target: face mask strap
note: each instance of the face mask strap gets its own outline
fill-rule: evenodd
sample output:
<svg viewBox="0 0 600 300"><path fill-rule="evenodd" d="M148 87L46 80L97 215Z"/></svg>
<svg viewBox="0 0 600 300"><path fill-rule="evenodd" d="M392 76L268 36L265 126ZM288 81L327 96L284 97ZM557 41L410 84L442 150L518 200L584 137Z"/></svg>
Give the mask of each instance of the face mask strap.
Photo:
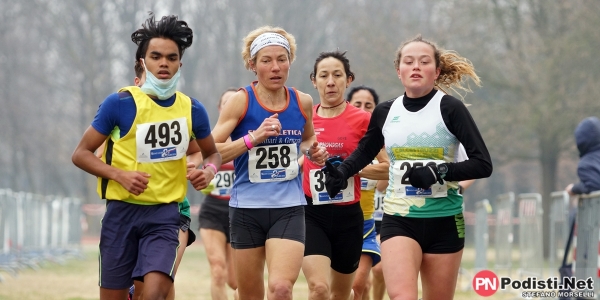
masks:
<svg viewBox="0 0 600 300"><path fill-rule="evenodd" d="M150 95L156 96L160 100L164 100L168 99L175 94L177 85L180 75L180 67L171 79L163 80L157 78L150 72L148 70L145 64L145 59L141 58L146 74L146 79L145 83L141 87L142 91Z"/></svg>

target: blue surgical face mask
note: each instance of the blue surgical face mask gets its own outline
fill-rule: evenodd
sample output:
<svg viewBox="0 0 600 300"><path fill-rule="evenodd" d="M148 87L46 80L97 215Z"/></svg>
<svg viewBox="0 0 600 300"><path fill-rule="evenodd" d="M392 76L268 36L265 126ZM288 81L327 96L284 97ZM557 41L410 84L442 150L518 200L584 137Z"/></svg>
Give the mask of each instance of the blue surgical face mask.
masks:
<svg viewBox="0 0 600 300"><path fill-rule="evenodd" d="M143 85L140 87L143 92L149 95L156 96L160 100L166 100L175 94L177 86L178 81L180 77L180 67L174 76L170 79L166 80L158 79L146 68L145 61L141 59L145 69L146 79Z"/></svg>

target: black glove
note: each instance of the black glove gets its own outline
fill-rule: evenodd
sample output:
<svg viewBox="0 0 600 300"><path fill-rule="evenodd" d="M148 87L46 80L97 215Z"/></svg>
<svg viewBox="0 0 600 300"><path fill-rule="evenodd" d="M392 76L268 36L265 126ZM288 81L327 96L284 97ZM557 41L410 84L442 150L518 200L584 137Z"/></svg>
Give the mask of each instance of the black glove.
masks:
<svg viewBox="0 0 600 300"><path fill-rule="evenodd" d="M408 177L410 184L414 187L423 189L427 189L431 187L436 181L441 184L443 184L443 181L438 172L437 165L427 165L425 166L414 166L408 170L405 176Z"/></svg>
<svg viewBox="0 0 600 300"><path fill-rule="evenodd" d="M344 173L340 171L337 167L332 164L331 159L328 159L325 164L323 171L326 175L325 187L330 198L334 198L341 190L347 188L348 184L347 179ZM341 164L341 162L335 161L333 162L338 164L337 165Z"/></svg>

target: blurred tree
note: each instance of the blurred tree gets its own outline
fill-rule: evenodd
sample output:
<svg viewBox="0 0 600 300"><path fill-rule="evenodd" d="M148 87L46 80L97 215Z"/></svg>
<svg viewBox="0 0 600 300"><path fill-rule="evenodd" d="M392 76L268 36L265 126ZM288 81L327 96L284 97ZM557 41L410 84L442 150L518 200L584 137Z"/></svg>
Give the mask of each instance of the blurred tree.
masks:
<svg viewBox="0 0 600 300"><path fill-rule="evenodd" d="M495 163L499 165L512 161L537 161L540 167L540 184L543 197L544 221L544 241L549 241L549 230L550 192L564 188L557 185L558 165L563 152L573 149L573 131L577 123L586 116L600 114L600 102L595 99L599 87L594 81L600 70L600 61L593 54L600 45L600 35L596 29L600 24L600 2L590 1L555 1L523 0L463 1L453 1L449 16L452 28L457 28L454 42L462 44L476 64L486 88L478 90L478 96L485 101L485 105L475 105L470 109L486 120L480 125L492 153ZM544 256L548 257L549 245L544 242ZM537 191L536 186L531 186L529 192Z"/></svg>
<svg viewBox="0 0 600 300"><path fill-rule="evenodd" d="M28 83L22 73L27 73L40 80L41 74L35 74L35 69L28 62L28 58L31 58L33 54L30 50L35 43L34 39L35 35L30 26L26 26L27 22L18 16L29 9L28 5L15 4L11 1L1 0L0 5L0 45L2 45L0 53L0 68L5 71L0 73L0 102L2 106L0 113L0 126L9 130L0 130L0 150L3 154L0 159L3 167L0 174L3 185L18 190L34 184L33 173L27 171L28 163L32 162L26 158L23 150L31 146L26 138L31 126L20 121L28 117L28 112L31 107L29 103L19 101L22 96L29 97L34 95L25 88Z"/></svg>
<svg viewBox="0 0 600 300"><path fill-rule="evenodd" d="M383 101L398 97L404 90L394 68L395 53L401 43L419 34L436 41L434 15L429 13L435 5L435 1L411 1L407 0L395 1L374 1L354 0L343 4L348 7L343 9L340 28L350 31L347 49L354 71L357 75L357 79L354 84L362 84L374 87Z"/></svg>
<svg viewBox="0 0 600 300"><path fill-rule="evenodd" d="M319 52L337 49L347 51L357 78L355 84L366 84L376 88L383 102L404 92L393 68L394 53L401 42L421 33L444 48L453 49L472 60L485 86L464 99L473 105L470 109L490 149L497 170L510 163L526 161L541 167L534 172L542 178L529 191L542 190L546 198L550 191L563 188L556 185L557 163L563 152L574 151L572 133L576 124L587 115L600 115L600 102L594 100L599 88L594 80L600 69L600 61L593 56L595 49L599 49L600 1L487 0L396 1L334 0L318 1L314 0L283 2L272 0L165 1L117 0L100 1L0 0L0 68L6 72L0 72L0 126L7 129L0 132L0 186L36 193L74 195L96 202L95 180L72 165L70 155L81 135L90 123L101 101L110 93L132 81L135 46L129 38L153 10L159 18L166 14L176 14L188 22L195 32L194 44L184 55L180 89L206 104L213 124L217 121L216 103L221 92L229 86L244 86L255 76L244 68L240 55L243 37L251 30L263 25L281 26L296 36L298 46L297 59L291 69L288 84L313 95L316 103L318 96L307 77ZM500 188L513 189L512 182L495 173L480 198L494 199Z"/></svg>
<svg viewBox="0 0 600 300"><path fill-rule="evenodd" d="M115 18L114 3L96 0L84 1L69 0L61 1L37 0L35 4L46 12L40 16L44 23L38 30L45 36L48 47L44 72L52 75L48 106L55 108L54 119L46 120L49 127L47 147L50 153L60 153L64 155L52 155L53 159L47 156L45 161L54 161L62 165L70 163L70 155L82 133L89 125L100 102L111 92L116 89L113 80L117 71L114 64L117 59L120 39L115 38L114 28L106 25L121 21ZM87 176L74 176L74 171L58 175L53 181L65 180L69 191L63 191L69 194L74 193L90 198L94 193L95 188ZM52 141L66 141L63 143L56 143Z"/></svg>

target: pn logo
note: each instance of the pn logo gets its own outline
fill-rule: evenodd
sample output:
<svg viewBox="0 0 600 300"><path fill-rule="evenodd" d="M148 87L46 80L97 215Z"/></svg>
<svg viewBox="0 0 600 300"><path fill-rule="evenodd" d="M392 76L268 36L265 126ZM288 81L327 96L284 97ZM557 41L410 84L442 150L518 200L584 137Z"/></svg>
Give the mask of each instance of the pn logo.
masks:
<svg viewBox="0 0 600 300"><path fill-rule="evenodd" d="M497 276L494 272L487 270L482 270L475 275L472 282L472 286L475 292L479 295L485 297L491 296L496 293L499 288L499 280Z"/></svg>

